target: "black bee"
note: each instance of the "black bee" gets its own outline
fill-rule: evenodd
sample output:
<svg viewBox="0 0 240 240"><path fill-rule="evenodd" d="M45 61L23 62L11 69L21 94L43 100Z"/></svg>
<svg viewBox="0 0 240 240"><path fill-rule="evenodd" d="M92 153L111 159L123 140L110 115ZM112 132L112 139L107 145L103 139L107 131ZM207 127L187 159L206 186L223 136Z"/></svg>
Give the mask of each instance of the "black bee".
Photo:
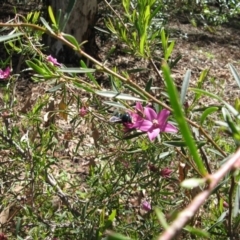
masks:
<svg viewBox="0 0 240 240"><path fill-rule="evenodd" d="M132 123L132 119L129 113L125 113L121 114L122 113L117 113L109 119L110 122L115 123Z"/></svg>

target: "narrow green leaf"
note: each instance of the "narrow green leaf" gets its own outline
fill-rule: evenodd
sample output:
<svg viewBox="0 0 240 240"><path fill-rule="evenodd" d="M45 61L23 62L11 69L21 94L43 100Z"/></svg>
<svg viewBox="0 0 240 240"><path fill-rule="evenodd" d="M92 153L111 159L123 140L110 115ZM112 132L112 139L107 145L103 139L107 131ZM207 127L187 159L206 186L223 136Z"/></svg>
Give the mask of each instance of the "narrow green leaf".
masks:
<svg viewBox="0 0 240 240"><path fill-rule="evenodd" d="M119 92L111 91L96 91L95 93L101 96L110 98L114 98L120 94Z"/></svg>
<svg viewBox="0 0 240 240"><path fill-rule="evenodd" d="M54 33L52 29L49 25L47 21L42 17L40 17L40 19L43 24L50 33Z"/></svg>
<svg viewBox="0 0 240 240"><path fill-rule="evenodd" d="M163 152L160 154L159 154L158 158L161 159L163 159L167 157L173 153L173 151L169 151L167 152ZM169 150L170 150L170 149L169 148Z"/></svg>
<svg viewBox="0 0 240 240"><path fill-rule="evenodd" d="M62 89L62 88L64 85L64 83L61 83L45 91L48 93L52 93L57 91L58 90Z"/></svg>
<svg viewBox="0 0 240 240"><path fill-rule="evenodd" d="M143 34L142 34L140 38L139 51L141 55L144 55L144 48L146 40L146 33L145 33Z"/></svg>
<svg viewBox="0 0 240 240"><path fill-rule="evenodd" d="M113 24L109 18L105 23L107 28L114 34L117 34L117 32Z"/></svg>
<svg viewBox="0 0 240 240"><path fill-rule="evenodd" d="M60 27L61 18L62 14L62 9L59 9L57 13L56 18L57 26L60 28L58 29L62 29Z"/></svg>
<svg viewBox="0 0 240 240"><path fill-rule="evenodd" d="M24 34L22 33L16 33L8 35L0 36L0 42L4 42L14 38L16 38Z"/></svg>
<svg viewBox="0 0 240 240"><path fill-rule="evenodd" d="M76 47L74 50L79 50L80 48L77 40L76 39L76 38L69 34L62 33L63 37L66 39Z"/></svg>
<svg viewBox="0 0 240 240"><path fill-rule="evenodd" d="M240 77L235 67L231 64L229 64L230 69L233 76L239 87L240 89Z"/></svg>
<svg viewBox="0 0 240 240"><path fill-rule="evenodd" d="M35 11L33 17L32 22L36 24L38 22L40 14L40 11L36 12Z"/></svg>
<svg viewBox="0 0 240 240"><path fill-rule="evenodd" d="M167 229L169 225L168 224L166 220L165 216L162 211L158 208L155 208L155 211L158 219L164 229Z"/></svg>
<svg viewBox="0 0 240 240"><path fill-rule="evenodd" d="M166 51L167 47L167 42L166 38L165 31L166 30L162 29L160 34L161 38L161 41L164 52Z"/></svg>
<svg viewBox="0 0 240 240"><path fill-rule="evenodd" d="M144 68L137 68L133 69L127 70L127 73L136 73L144 71L148 71L150 69Z"/></svg>
<svg viewBox="0 0 240 240"><path fill-rule="evenodd" d="M207 229L210 233L210 230L215 228L215 227L219 225L224 221L226 221L226 218L229 213L229 210L226 211L221 214L221 215L213 225Z"/></svg>
<svg viewBox="0 0 240 240"><path fill-rule="evenodd" d="M31 68L36 72L41 75L44 75L48 73L43 67L36 64L29 60L26 60L27 65Z"/></svg>
<svg viewBox="0 0 240 240"><path fill-rule="evenodd" d="M101 96L107 97L109 98L113 98L125 100L139 101L143 101L142 99L135 97L131 96L131 95L119 93L114 91L96 91L95 93Z"/></svg>
<svg viewBox="0 0 240 240"><path fill-rule="evenodd" d="M143 132L137 132L130 135L127 135L123 137L124 140L128 140L139 137L141 135L146 134Z"/></svg>
<svg viewBox="0 0 240 240"><path fill-rule="evenodd" d="M187 94L187 90L189 85L191 74L191 70L187 70L187 71L184 77L182 85L180 97L180 102L181 100L182 106L185 102L186 94Z"/></svg>
<svg viewBox="0 0 240 240"><path fill-rule="evenodd" d="M169 66L170 66L170 70L171 69L179 62L182 57L181 53L180 55L179 53L176 58L174 60L170 61Z"/></svg>
<svg viewBox="0 0 240 240"><path fill-rule="evenodd" d="M96 26L94 26L94 30L95 29L106 34L111 34L109 32L103 29Z"/></svg>
<svg viewBox="0 0 240 240"><path fill-rule="evenodd" d="M219 101L223 102L221 98L214 94L201 89L195 88L188 88L191 90L197 93L206 95L212 98L214 98L218 100Z"/></svg>
<svg viewBox="0 0 240 240"><path fill-rule="evenodd" d="M164 59L167 61L171 55L175 44L175 41L172 41L168 47L165 53L165 55Z"/></svg>
<svg viewBox="0 0 240 240"><path fill-rule="evenodd" d="M226 122L228 120L226 119L231 119L231 117L229 111L224 107L223 106L222 111L223 117Z"/></svg>
<svg viewBox="0 0 240 240"><path fill-rule="evenodd" d="M239 181L236 188L235 199L234 203L233 216L234 218L238 216L240 213L240 183Z"/></svg>
<svg viewBox="0 0 240 240"><path fill-rule="evenodd" d="M145 101L139 98L135 97L134 97L130 95L126 94L120 94L115 98L124 100L139 101Z"/></svg>
<svg viewBox="0 0 240 240"><path fill-rule="evenodd" d="M143 101L147 100L147 97L143 95L143 94L138 91L133 87L127 84L125 85L124 86L130 90L132 90L130 91L136 94L142 98L142 102Z"/></svg>
<svg viewBox="0 0 240 240"><path fill-rule="evenodd" d="M204 82L205 79L206 81L206 78L209 72L209 69L206 69L202 71L197 83L198 88L201 89Z"/></svg>
<svg viewBox="0 0 240 240"><path fill-rule="evenodd" d="M217 107L210 107L206 109L203 113L200 119L200 123L202 126L204 122L208 115L209 115L217 111L218 111L219 108Z"/></svg>
<svg viewBox="0 0 240 240"><path fill-rule="evenodd" d="M170 70L167 64L165 62L162 66L163 73L164 77L166 83L170 101L172 107L176 122L177 122L184 139L188 146L190 152L193 158L193 160L197 166L199 171L203 176L206 174L206 170L202 161L198 153L198 150L193 138L186 120L179 99L178 93L170 74Z"/></svg>
<svg viewBox="0 0 240 240"><path fill-rule="evenodd" d="M181 147L185 147L186 145L187 144L183 141L164 141L163 144L167 146Z"/></svg>
<svg viewBox="0 0 240 240"><path fill-rule="evenodd" d="M218 101L223 103L232 113L235 117L239 116L239 114L237 110L229 104L221 99L221 98L214 94L201 89L191 88L189 89L197 93L202 94L203 94L212 98L214 98L218 100Z"/></svg>
<svg viewBox="0 0 240 240"><path fill-rule="evenodd" d="M65 15L64 13L63 21L62 21L60 30L63 32L64 32L64 30L69 19L72 12L72 10L73 10L77 0L70 0L69 2L68 0L68 5L66 11Z"/></svg>
<svg viewBox="0 0 240 240"><path fill-rule="evenodd" d="M235 140L238 142L240 141L240 133L236 125L232 120L231 122L230 116L229 118L228 116L226 121L230 129Z"/></svg>
<svg viewBox="0 0 240 240"><path fill-rule="evenodd" d="M99 219L99 224L100 226L104 226L105 218L105 208L103 208L100 214Z"/></svg>
<svg viewBox="0 0 240 240"><path fill-rule="evenodd" d="M182 147L183 147L187 146L185 142L183 141L164 141L163 144L167 146ZM203 146L207 143L204 141L197 141L195 142L198 148Z"/></svg>
<svg viewBox="0 0 240 240"><path fill-rule="evenodd" d="M57 72L73 73L91 73L97 71L94 69L86 68L88 69L80 68L60 68L56 70L58 71Z"/></svg>
<svg viewBox="0 0 240 240"><path fill-rule="evenodd" d="M51 6L48 6L48 12L51 20L54 25L57 26L56 23L56 22L53 11Z"/></svg>
<svg viewBox="0 0 240 240"><path fill-rule="evenodd" d="M116 209L113 209L112 212L108 218L108 221L109 219L112 223L115 218L117 213Z"/></svg>
<svg viewBox="0 0 240 240"><path fill-rule="evenodd" d="M94 90L89 87L79 83L80 82L73 81L73 84L79 88L82 89L86 90L87 92L94 93Z"/></svg>
<svg viewBox="0 0 240 240"><path fill-rule="evenodd" d="M10 41L7 43L11 46L12 50L13 48L15 52L16 51L18 54L21 53L23 49L22 50L22 46L21 48L18 47L14 44L12 43L14 42Z"/></svg>
<svg viewBox="0 0 240 240"><path fill-rule="evenodd" d="M112 88L111 86L112 91L119 92L120 88L121 90L122 84L121 80L118 80L120 79L113 77L115 76L110 75L109 78L109 79L111 83Z"/></svg>
<svg viewBox="0 0 240 240"><path fill-rule="evenodd" d="M148 92L150 92L152 86L153 80L154 79L150 78L145 87L145 91Z"/></svg>
<svg viewBox="0 0 240 240"><path fill-rule="evenodd" d="M187 226L183 229L191 233L192 234L193 234L199 237L209 238L210 236L211 235L207 232L201 229L194 228L190 226Z"/></svg>
<svg viewBox="0 0 240 240"><path fill-rule="evenodd" d="M238 117L239 116L239 112L231 105L224 101L223 102L224 104L233 115L233 116Z"/></svg>
<svg viewBox="0 0 240 240"><path fill-rule="evenodd" d="M218 151L214 149L208 148L208 151L210 151L215 154L223 158L224 158L224 155Z"/></svg>
<svg viewBox="0 0 240 240"><path fill-rule="evenodd" d="M111 106L117 108L127 109L125 106L118 102L116 102L104 101L103 103Z"/></svg>
<svg viewBox="0 0 240 240"><path fill-rule="evenodd" d="M180 183L181 187L185 188L190 189L200 186L204 185L206 181L206 179L190 178L192 179L185 179L182 183L181 181L181 185Z"/></svg>
<svg viewBox="0 0 240 240"><path fill-rule="evenodd" d="M160 3L151 14L149 21L151 22L153 18L154 18L157 13L159 13L160 9L161 7L162 9L162 5Z"/></svg>
<svg viewBox="0 0 240 240"><path fill-rule="evenodd" d="M115 233L111 232L110 235L107 236L106 240L131 240L131 239L122 235L118 233Z"/></svg>
<svg viewBox="0 0 240 240"><path fill-rule="evenodd" d="M92 73L86 73L86 74L91 81L98 87L99 87L99 85L96 79L93 75ZM87 69L88 68L84 61L82 59L80 62L81 67L85 69Z"/></svg>
<svg viewBox="0 0 240 240"><path fill-rule="evenodd" d="M130 0L122 0L122 2L124 9L127 14L129 14Z"/></svg>

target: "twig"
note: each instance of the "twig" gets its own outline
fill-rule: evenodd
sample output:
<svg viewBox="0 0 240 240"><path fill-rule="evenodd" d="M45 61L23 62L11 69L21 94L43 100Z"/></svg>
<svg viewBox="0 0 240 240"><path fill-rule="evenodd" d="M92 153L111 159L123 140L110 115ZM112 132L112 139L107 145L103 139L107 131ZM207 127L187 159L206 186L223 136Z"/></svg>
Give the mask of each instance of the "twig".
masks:
<svg viewBox="0 0 240 240"><path fill-rule="evenodd" d="M22 156L27 158L27 155L25 151L13 140L6 136L1 132L0 131L0 136L3 140L7 142L11 145L13 145Z"/></svg>
<svg viewBox="0 0 240 240"><path fill-rule="evenodd" d="M107 1L108 0L104 0L104 1L111 10L117 17L120 21L123 27L127 30L126 26L123 21L119 14L117 13Z"/></svg>
<svg viewBox="0 0 240 240"><path fill-rule="evenodd" d="M49 184L57 190L57 194L61 200L64 204L70 211L74 216L80 216L81 214L77 211L71 207L71 205L68 200L68 196L64 193L57 183L53 176L49 173L46 173L46 179Z"/></svg>
<svg viewBox="0 0 240 240"><path fill-rule="evenodd" d="M180 212L178 216L173 222L163 233L163 234L158 237L158 240L169 240L174 239L174 238L178 233L187 223L195 214L204 203L214 189L221 180L230 170L234 169L234 164L238 161L240 160L240 147L238 150L233 156L229 157L229 160L215 173L206 177L206 179L209 184L208 188L203 191L197 195L189 205L181 212Z"/></svg>
<svg viewBox="0 0 240 240"><path fill-rule="evenodd" d="M233 208L232 203L233 205L232 201L234 189L235 184L234 180L234 176L231 176L231 186L229 192L229 202L228 200L229 206L228 222L228 235L230 239L230 240L234 239L232 237L232 212Z"/></svg>

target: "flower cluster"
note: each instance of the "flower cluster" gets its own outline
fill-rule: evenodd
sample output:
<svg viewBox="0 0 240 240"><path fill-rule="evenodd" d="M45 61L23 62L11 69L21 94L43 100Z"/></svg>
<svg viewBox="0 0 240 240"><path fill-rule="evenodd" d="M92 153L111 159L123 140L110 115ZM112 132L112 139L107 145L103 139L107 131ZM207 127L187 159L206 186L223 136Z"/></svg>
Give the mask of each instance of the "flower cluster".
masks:
<svg viewBox="0 0 240 240"><path fill-rule="evenodd" d="M85 107L83 107L79 109L79 115L82 117L84 117L88 112L87 108Z"/></svg>
<svg viewBox="0 0 240 240"><path fill-rule="evenodd" d="M5 79L9 77L10 75L10 67L8 67L4 70L0 69L0 79Z"/></svg>
<svg viewBox="0 0 240 240"><path fill-rule="evenodd" d="M133 112L129 112L129 115L130 113L132 119L132 123L126 123L124 124L127 130L131 129L135 129L139 130L143 132L147 132L150 141L153 141L159 134L161 132L176 133L178 130L174 125L167 122L168 116L170 115L170 111L166 109L164 109L158 113L156 113L154 109L148 106L144 107L140 104L142 103L137 102L136 104L135 111Z"/></svg>
<svg viewBox="0 0 240 240"><path fill-rule="evenodd" d="M143 201L142 204L142 206L141 206L143 210L147 211L147 212L151 211L152 207L151 208L151 203L148 201Z"/></svg>
<svg viewBox="0 0 240 240"><path fill-rule="evenodd" d="M48 56L47 57L47 61L48 61L52 63L53 63L53 65L57 66L61 66L61 64L56 60L58 59L54 58L50 55Z"/></svg>

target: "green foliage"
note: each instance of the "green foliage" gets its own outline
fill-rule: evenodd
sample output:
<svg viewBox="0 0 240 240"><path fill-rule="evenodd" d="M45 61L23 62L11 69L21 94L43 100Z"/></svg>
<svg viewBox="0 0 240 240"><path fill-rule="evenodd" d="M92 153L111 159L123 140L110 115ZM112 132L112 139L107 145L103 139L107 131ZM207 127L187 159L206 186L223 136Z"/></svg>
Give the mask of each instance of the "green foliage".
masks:
<svg viewBox="0 0 240 240"><path fill-rule="evenodd" d="M193 217L181 234L181 239L204 238L218 239L219 235L225 238L238 234L239 222L240 174L235 164L231 165L222 176L223 166L231 160L231 155L239 148L240 134L239 99L236 99L234 107L215 94L204 89L204 84L208 79L209 69L202 70L194 88L189 88L191 70L186 71L179 95L170 69L177 64L179 58L173 58L175 42L170 39L162 24L156 25L156 18L163 15L172 2L153 0L122 0L120 16L115 12L106 22L109 29L119 40L127 46L128 54L149 61L151 70L156 73L157 81L148 76L146 82L138 81L138 74L147 68L142 66L123 72L115 66L108 67L93 59L96 68L89 68L82 60L77 68L67 67L50 56L45 56L44 47L40 43L43 33L49 33L82 55L87 56L80 48L81 44L71 35L62 33L76 1L70 1L66 15L62 18L61 11L55 16L50 6L48 9L51 21L49 24L38 12L28 14L26 18L18 16L23 21L21 28L13 23L14 31L0 38L4 43L10 58L1 60L1 68L6 67L9 63L13 52L24 54L25 65L21 66L21 74L28 71L34 81L33 89L22 106L19 97L15 91L19 74L12 73L10 77L4 77L1 69L1 88L0 151L2 157L0 167L1 181L0 210L1 230L13 239L154 239L170 228L172 223L194 199L198 192L209 193L208 198L200 199L199 212L191 212ZM191 10L207 11L209 7L207 1L173 1L185 7L195 7ZM217 100L218 105L200 104L204 96ZM234 66L230 64L230 71L239 86L239 74ZM98 79L99 72L109 79L109 83L103 86ZM123 123L122 115L128 113L132 122ZM166 122L161 114L163 109L170 115ZM159 130L155 139L150 139L149 135ZM160 100L164 97L171 103L168 105ZM109 119L120 119L120 124ZM166 130L180 129L177 133ZM156 50L160 51L160 57L156 56ZM211 178L220 167L220 172ZM213 189L209 188L214 184L218 185ZM39 18L43 26L39 26ZM163 62L156 65L157 60ZM148 119L154 115L153 121ZM146 130L146 126L152 126ZM204 210L200 207L204 204Z"/></svg>
<svg viewBox="0 0 240 240"><path fill-rule="evenodd" d="M108 19L106 25L112 33L117 35L121 40L127 44L131 51L137 53L143 57L149 57L158 37L160 37L160 28L156 31L152 31L153 21L156 15L162 8L162 4L155 0L139 0L132 3L130 9L130 0L123 0L122 2L123 8L125 12L122 19L119 15L119 18L115 20ZM172 48L173 48L173 43L169 49L167 53L166 51L164 56L168 58ZM167 51L167 46L163 49ZM167 40L163 43L167 44ZM159 5L156 7L157 3Z"/></svg>

